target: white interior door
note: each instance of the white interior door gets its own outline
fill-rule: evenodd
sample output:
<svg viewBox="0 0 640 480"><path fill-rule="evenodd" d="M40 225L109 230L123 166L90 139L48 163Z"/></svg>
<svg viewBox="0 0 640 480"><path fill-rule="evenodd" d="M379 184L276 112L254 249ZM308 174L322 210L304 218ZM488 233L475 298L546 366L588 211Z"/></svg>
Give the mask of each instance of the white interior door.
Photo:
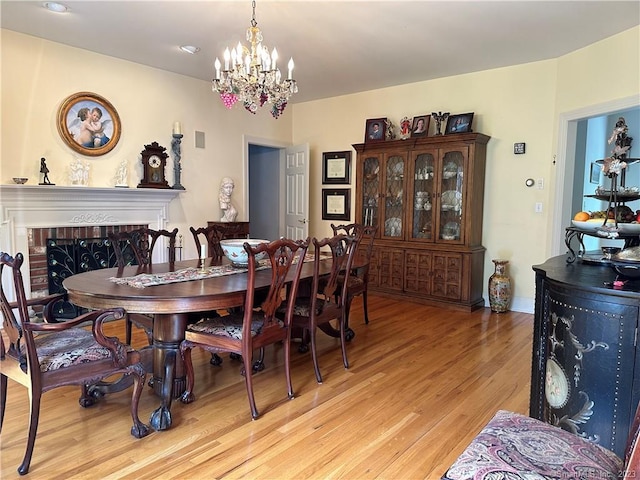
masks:
<svg viewBox="0 0 640 480"><path fill-rule="evenodd" d="M308 221L309 201L308 197L309 187L309 144L305 144L286 148L285 169L284 173L285 179L285 237L295 239L306 239L308 235Z"/></svg>

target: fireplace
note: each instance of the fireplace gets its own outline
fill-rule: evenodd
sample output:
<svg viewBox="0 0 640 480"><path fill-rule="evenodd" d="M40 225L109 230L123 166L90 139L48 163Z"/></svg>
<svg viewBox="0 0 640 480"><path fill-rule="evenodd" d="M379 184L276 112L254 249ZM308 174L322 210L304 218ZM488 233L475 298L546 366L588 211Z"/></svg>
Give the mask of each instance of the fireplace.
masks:
<svg viewBox="0 0 640 480"><path fill-rule="evenodd" d="M25 263L22 269L27 296L43 296L48 293L46 247L47 238L77 239L82 238L102 238L110 231L148 226L154 229L166 229L168 221L169 204L181 191L170 189L142 189L12 185L0 185L0 250L14 255L20 251L25 257ZM157 248L154 252L154 262L166 261L167 248ZM5 277L5 287L10 293L14 290Z"/></svg>

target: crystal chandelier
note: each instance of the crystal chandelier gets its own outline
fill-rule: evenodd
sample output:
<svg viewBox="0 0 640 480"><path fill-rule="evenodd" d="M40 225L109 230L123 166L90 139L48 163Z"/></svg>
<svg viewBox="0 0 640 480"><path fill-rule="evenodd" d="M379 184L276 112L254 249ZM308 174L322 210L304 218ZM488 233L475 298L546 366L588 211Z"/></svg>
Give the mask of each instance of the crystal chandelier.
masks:
<svg viewBox="0 0 640 480"><path fill-rule="evenodd" d="M250 49L240 43L230 51L228 47L224 52L224 70L219 59L215 59L215 77L212 81L212 90L219 93L224 105L230 109L237 101L241 101L248 111L255 114L258 108L267 103L271 104L271 113L274 118L278 118L285 108L292 94L297 93L298 89L296 82L292 77L294 65L293 59L289 59L287 80L281 81L281 73L277 66L278 54L275 47L270 54L268 48L261 43L263 39L261 30L258 28L255 13L256 1L252 2L253 13L250 26L247 30L246 37L250 44Z"/></svg>

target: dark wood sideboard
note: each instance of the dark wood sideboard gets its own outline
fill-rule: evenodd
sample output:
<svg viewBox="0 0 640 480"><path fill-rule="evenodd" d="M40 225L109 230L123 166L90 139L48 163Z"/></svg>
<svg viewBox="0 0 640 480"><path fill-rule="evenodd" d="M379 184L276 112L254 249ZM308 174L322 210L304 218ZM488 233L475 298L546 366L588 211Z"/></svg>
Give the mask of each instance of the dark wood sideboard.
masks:
<svg viewBox="0 0 640 480"><path fill-rule="evenodd" d="M565 255L551 258L541 265L535 265L536 285L531 380L530 415L591 440L623 456L630 423L640 396L640 346L636 345L640 305L640 280L629 281L620 289L609 287L618 276L610 266L580 263L567 264Z"/></svg>
<svg viewBox="0 0 640 480"><path fill-rule="evenodd" d="M241 238L249 238L249 222L226 222L212 221L208 221L206 226L221 225L231 227L232 233L225 235L224 239Z"/></svg>

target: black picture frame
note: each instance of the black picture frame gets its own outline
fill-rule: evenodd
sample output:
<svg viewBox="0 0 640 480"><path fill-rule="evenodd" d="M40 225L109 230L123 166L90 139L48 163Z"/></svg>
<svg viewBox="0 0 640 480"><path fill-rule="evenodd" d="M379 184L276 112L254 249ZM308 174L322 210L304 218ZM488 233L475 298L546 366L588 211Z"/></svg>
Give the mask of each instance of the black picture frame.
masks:
<svg viewBox="0 0 640 480"><path fill-rule="evenodd" d="M428 115L421 115L413 118L411 130L411 138L419 137L423 137L428 135L430 120L431 117ZM423 125L424 124L423 128L419 130L419 125L422 120Z"/></svg>
<svg viewBox="0 0 640 480"><path fill-rule="evenodd" d="M384 142L386 138L387 132L387 123L388 119L385 117L382 118L366 119L365 136L364 142L369 143Z"/></svg>
<svg viewBox="0 0 640 480"><path fill-rule="evenodd" d="M322 220L350 221L350 189L322 189Z"/></svg>
<svg viewBox="0 0 640 480"><path fill-rule="evenodd" d="M599 184L600 176L602 169L600 164L593 162L591 163L590 176L590 183L595 184Z"/></svg>
<svg viewBox="0 0 640 480"><path fill-rule="evenodd" d="M57 129L66 145L76 152L88 156L100 156L109 152L115 147L119 140L121 132L121 125L119 116L113 105L105 98L91 92L78 92L67 97L62 103L58 111ZM95 121L91 122L89 117L94 110L99 111L100 117Z"/></svg>
<svg viewBox="0 0 640 480"><path fill-rule="evenodd" d="M449 134L464 133L472 132L472 123L474 112L470 112L470 113L451 115L448 118L445 130L445 134Z"/></svg>
<svg viewBox="0 0 640 480"><path fill-rule="evenodd" d="M323 152L322 157L322 184L351 184L351 151L338 151L336 152Z"/></svg>

